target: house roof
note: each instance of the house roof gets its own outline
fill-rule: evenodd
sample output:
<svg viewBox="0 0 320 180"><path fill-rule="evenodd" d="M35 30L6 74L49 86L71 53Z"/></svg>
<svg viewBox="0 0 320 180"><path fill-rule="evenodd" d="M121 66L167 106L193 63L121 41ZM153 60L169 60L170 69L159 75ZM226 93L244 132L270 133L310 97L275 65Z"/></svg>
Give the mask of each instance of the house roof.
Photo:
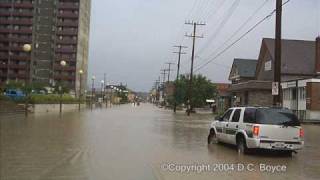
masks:
<svg viewBox="0 0 320 180"><path fill-rule="evenodd" d="M251 78L255 77L256 68L258 60L248 59L241 59L235 58L233 62L232 68L236 68L240 77L247 77Z"/></svg>
<svg viewBox="0 0 320 180"><path fill-rule="evenodd" d="M282 55L281 53L282 59L282 73L291 74L308 74L312 75L314 73L315 59L315 41L295 40L291 40L283 39L282 42ZM263 40L270 54L274 61L274 53L275 39L265 38Z"/></svg>

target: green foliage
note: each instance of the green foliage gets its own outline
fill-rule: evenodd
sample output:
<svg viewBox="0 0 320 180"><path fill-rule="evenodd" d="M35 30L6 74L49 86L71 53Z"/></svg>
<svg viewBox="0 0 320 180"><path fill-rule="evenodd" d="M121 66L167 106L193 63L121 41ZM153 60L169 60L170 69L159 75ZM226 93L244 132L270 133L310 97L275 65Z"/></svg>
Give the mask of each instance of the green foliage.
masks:
<svg viewBox="0 0 320 180"><path fill-rule="evenodd" d="M24 86L24 82L18 81L9 81L8 83L4 85L4 89L18 89L22 90Z"/></svg>
<svg viewBox="0 0 320 180"><path fill-rule="evenodd" d="M10 81L2 87L1 90L10 89L17 89L21 90L26 93L31 93L32 90L37 93L43 90L46 91L45 87L49 87L48 86L47 84L34 82L25 86L25 82L23 81Z"/></svg>
<svg viewBox="0 0 320 180"><path fill-rule="evenodd" d="M60 103L60 99L61 99L59 94L52 94L48 95L31 95L30 98L30 103L39 104L56 104ZM62 103L67 104L75 104L79 102L79 99L66 94L62 95ZM82 102L84 101L82 100L81 100Z"/></svg>
<svg viewBox="0 0 320 180"><path fill-rule="evenodd" d="M62 83L57 83L54 87L54 93L60 94L58 93L60 93L59 88L60 85L61 87L62 93L69 93L70 91L70 90L66 84Z"/></svg>
<svg viewBox="0 0 320 180"><path fill-rule="evenodd" d="M192 94L191 103L193 107L202 107L206 105L206 100L215 98L216 94L216 89L215 85L212 84L210 80L209 80L204 76L200 75L196 75L193 77L192 90ZM189 79L186 75L181 75L179 80L175 82L176 84L177 95L176 102L177 100L177 105L186 104L187 104L187 96L189 84ZM167 99L171 106L174 102L174 97L172 96Z"/></svg>

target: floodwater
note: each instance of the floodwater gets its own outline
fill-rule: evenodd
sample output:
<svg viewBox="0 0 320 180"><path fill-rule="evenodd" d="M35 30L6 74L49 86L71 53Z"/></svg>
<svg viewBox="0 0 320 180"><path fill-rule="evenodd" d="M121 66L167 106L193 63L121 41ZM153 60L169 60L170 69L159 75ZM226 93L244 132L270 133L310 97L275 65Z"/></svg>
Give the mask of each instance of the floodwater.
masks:
<svg viewBox="0 0 320 180"><path fill-rule="evenodd" d="M168 110L161 109L149 104L143 104L137 108L130 105L117 106L106 109L99 109L63 114L61 118L57 115L45 115L24 119L22 115L0 116L1 134L0 179L7 180L92 180L185 180L194 179L201 180L226 179L320 179L320 135L319 126L313 125L304 126L305 130L306 144L304 149L292 157L267 153L258 153L250 155L239 155L233 147L220 144L216 144L208 146L206 141L210 120L214 118L209 114L193 115L189 118L183 113L174 114ZM260 164L286 168L272 173L260 169ZM245 166L252 165L253 169L239 170L239 164ZM193 170L186 171L186 167L194 166ZM210 165L210 169L198 168Z"/></svg>

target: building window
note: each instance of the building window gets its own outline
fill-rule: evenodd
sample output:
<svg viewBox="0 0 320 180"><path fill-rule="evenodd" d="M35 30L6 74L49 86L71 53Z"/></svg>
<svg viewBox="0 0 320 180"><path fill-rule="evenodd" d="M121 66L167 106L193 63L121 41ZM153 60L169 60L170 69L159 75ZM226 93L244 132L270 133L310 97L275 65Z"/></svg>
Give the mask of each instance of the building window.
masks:
<svg viewBox="0 0 320 180"><path fill-rule="evenodd" d="M300 87L299 90L299 99L303 100L306 99L306 94L305 87Z"/></svg>

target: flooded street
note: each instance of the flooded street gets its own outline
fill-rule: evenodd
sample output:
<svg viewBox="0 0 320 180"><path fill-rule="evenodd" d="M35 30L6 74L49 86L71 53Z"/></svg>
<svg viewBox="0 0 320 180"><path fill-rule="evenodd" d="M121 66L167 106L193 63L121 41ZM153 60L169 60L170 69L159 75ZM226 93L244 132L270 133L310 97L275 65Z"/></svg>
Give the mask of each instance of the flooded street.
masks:
<svg viewBox="0 0 320 180"><path fill-rule="evenodd" d="M57 115L48 115L25 118L11 115L7 117L0 116L1 128L1 139L0 179L7 180L45 180L49 179L68 180L80 180L84 179L97 180L160 180L195 179L202 180L225 179L320 179L320 135L319 126L313 125L304 126L305 132L305 148L293 157L288 157L271 154L266 155L262 153L242 156L236 152L235 148L220 144L208 145L206 140L210 121L214 117L210 114L194 115L188 117L183 113L174 114L168 110L161 109L149 104L143 104L137 108L130 105L115 106L111 108L90 110L79 113L65 113L61 118ZM222 171L210 172L206 171L185 173L166 169L167 164L182 165L196 164L201 165L227 164L231 165L240 164L254 164L255 171ZM287 167L285 172L272 173L268 172L261 172L258 168L260 163L271 165L279 165Z"/></svg>

